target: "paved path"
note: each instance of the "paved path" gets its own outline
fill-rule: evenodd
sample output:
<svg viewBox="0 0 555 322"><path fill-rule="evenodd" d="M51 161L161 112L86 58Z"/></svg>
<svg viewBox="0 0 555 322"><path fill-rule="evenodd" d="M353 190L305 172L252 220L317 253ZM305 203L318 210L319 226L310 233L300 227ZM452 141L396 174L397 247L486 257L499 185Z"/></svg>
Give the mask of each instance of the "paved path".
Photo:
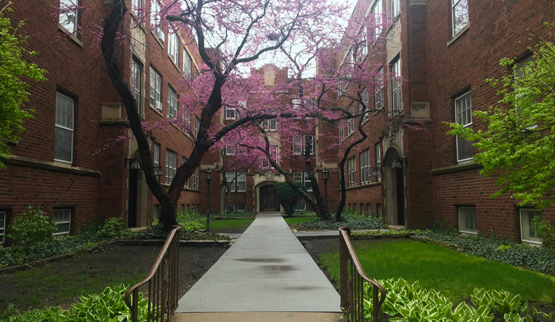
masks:
<svg viewBox="0 0 555 322"><path fill-rule="evenodd" d="M340 312L340 297L326 277L303 247L280 215L265 215L258 215L256 219L233 245L191 289L181 298L176 313L189 312Z"/></svg>

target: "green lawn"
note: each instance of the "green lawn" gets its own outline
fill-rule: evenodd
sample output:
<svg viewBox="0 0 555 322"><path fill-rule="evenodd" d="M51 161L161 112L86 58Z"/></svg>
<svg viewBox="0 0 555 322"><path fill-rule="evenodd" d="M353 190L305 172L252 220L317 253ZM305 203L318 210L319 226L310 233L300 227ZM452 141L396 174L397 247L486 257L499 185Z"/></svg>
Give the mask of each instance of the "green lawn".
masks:
<svg viewBox="0 0 555 322"><path fill-rule="evenodd" d="M313 221L319 219L316 217L313 216L309 217L290 217L284 218L287 224L290 225L297 224L305 222Z"/></svg>
<svg viewBox="0 0 555 322"><path fill-rule="evenodd" d="M528 300L549 303L555 302L555 278L550 276L518 268L505 264L488 260L435 245L406 240L398 240L392 239L380 241L362 241L356 243L355 250L367 276L373 279L402 278L410 282L419 281L423 288L436 289L456 303L470 296L474 288L505 290L515 294L520 294L523 300ZM339 253L329 253L320 255L320 263L328 267L332 276L339 282Z"/></svg>
<svg viewBox="0 0 555 322"><path fill-rule="evenodd" d="M255 220L253 219L228 219L224 220L215 220L210 222L210 229L215 229L222 230L240 227L247 227Z"/></svg>

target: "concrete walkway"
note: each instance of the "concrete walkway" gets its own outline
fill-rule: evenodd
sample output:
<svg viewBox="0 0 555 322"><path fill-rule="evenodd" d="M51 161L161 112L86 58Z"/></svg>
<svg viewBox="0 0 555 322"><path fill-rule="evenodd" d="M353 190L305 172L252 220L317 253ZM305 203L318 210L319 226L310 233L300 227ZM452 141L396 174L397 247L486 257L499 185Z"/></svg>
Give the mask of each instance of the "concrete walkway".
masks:
<svg viewBox="0 0 555 322"><path fill-rule="evenodd" d="M283 219L280 214L270 215L258 215L256 219L233 245L191 289L180 299L176 313L191 312L329 312L335 313L341 312L339 295L323 273L303 247ZM263 317L260 321L267 321Z"/></svg>

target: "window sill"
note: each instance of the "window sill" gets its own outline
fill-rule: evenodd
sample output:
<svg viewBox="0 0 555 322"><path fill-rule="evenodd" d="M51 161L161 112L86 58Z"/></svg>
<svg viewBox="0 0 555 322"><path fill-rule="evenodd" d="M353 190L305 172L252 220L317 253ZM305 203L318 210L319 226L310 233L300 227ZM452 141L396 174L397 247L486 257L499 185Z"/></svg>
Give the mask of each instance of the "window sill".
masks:
<svg viewBox="0 0 555 322"><path fill-rule="evenodd" d="M151 33L154 38L163 49L164 47L164 41L157 37L155 33L153 32L155 31L151 31Z"/></svg>
<svg viewBox="0 0 555 322"><path fill-rule="evenodd" d="M83 42L76 37L69 31L62 26L62 25L58 23L58 30L60 30L62 32L70 39L75 43L82 48L83 46Z"/></svg>
<svg viewBox="0 0 555 322"><path fill-rule="evenodd" d="M149 104L149 107L155 112L161 116L163 116L162 111L162 110L155 108L153 105Z"/></svg>
<svg viewBox="0 0 555 322"><path fill-rule="evenodd" d="M69 164L60 162L50 162L42 160L23 157L11 155L9 159L2 161L7 164L17 165L54 171L95 177L100 177L100 172L95 170L78 167L73 166Z"/></svg>
<svg viewBox="0 0 555 322"><path fill-rule="evenodd" d="M385 34L388 34L395 25L395 24L399 18L401 14L400 11L399 14L398 12L394 18L393 18L390 26L385 30Z"/></svg>
<svg viewBox="0 0 555 322"><path fill-rule="evenodd" d="M181 70L180 69L174 60L173 60L169 54L168 53L168 58L173 65L178 71L179 72L181 73Z"/></svg>
<svg viewBox="0 0 555 322"><path fill-rule="evenodd" d="M478 232L476 231L465 231L459 230L459 233L465 235L469 235L473 236L478 234Z"/></svg>
<svg viewBox="0 0 555 322"><path fill-rule="evenodd" d="M469 23L458 33L450 39L447 43L447 47L448 47L461 37L464 34L468 31L470 27L470 23Z"/></svg>
<svg viewBox="0 0 555 322"><path fill-rule="evenodd" d="M457 165L440 168L434 169L431 170L431 176L448 174L459 172L473 170L481 169L483 167L482 166L473 162L467 162L469 163L457 164Z"/></svg>

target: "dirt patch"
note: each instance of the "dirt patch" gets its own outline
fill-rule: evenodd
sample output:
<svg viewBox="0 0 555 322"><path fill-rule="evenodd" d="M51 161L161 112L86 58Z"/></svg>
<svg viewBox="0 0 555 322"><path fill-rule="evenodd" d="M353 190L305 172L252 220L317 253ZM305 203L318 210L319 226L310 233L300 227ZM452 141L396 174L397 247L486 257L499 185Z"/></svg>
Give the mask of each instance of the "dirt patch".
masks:
<svg viewBox="0 0 555 322"><path fill-rule="evenodd" d="M160 251L162 246L140 246L114 245L102 251L52 263L20 272L0 275L0 283L2 290L0 294L0 318L9 303L14 303L16 308L21 312L33 309L41 309L46 306L62 306L65 310L78 300L80 295L99 293L106 287L116 285L121 283L134 284L146 277ZM225 252L227 248L220 246L205 246L201 247L181 246L180 251L179 280L179 295L182 296Z"/></svg>

